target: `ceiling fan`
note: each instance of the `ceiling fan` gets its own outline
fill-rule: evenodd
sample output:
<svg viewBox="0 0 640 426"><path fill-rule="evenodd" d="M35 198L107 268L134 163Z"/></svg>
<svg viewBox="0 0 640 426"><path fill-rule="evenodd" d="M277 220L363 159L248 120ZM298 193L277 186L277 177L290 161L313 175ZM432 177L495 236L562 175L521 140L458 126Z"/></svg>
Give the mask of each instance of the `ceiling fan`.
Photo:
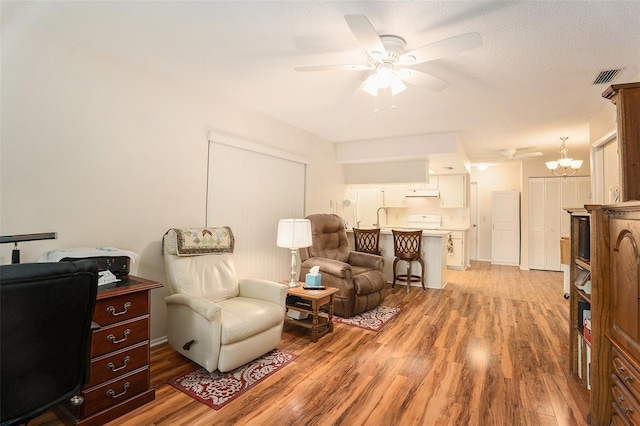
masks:
<svg viewBox="0 0 640 426"><path fill-rule="evenodd" d="M458 35L428 44L409 51L405 51L406 43L403 38L395 35L379 35L368 19L363 15L345 15L346 23L367 53L367 62L362 64L327 65L296 67L295 71L375 71L365 81L362 87L364 91L376 96L379 89L385 89L390 88L393 95L397 94L406 89L404 82L438 91L442 90L448 86L447 82L435 76L410 68L410 66L438 59L476 48L482 44L482 39L478 33L474 32Z"/></svg>
<svg viewBox="0 0 640 426"><path fill-rule="evenodd" d="M496 151L495 155L484 158L480 161L473 164L481 170L486 170L487 167L504 161L517 160L525 160L531 158L542 156L544 153L537 151L531 151L527 148L519 150L515 148L507 148Z"/></svg>
<svg viewBox="0 0 640 426"><path fill-rule="evenodd" d="M507 148L498 151L503 157L504 155L504 160L518 160L536 157L542 156L544 153L537 151L533 151L526 152L526 149L522 150L518 150L515 148Z"/></svg>

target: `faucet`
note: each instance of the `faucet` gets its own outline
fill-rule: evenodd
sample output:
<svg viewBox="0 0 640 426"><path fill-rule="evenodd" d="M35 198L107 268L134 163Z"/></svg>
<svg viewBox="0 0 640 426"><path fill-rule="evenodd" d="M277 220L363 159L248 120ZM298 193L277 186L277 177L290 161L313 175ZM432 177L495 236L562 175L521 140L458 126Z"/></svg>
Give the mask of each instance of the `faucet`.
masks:
<svg viewBox="0 0 640 426"><path fill-rule="evenodd" d="M377 209L376 214L376 222L373 226L376 228L380 228L380 224L379 215L380 210L384 210L386 214L388 212L386 207L381 207Z"/></svg>

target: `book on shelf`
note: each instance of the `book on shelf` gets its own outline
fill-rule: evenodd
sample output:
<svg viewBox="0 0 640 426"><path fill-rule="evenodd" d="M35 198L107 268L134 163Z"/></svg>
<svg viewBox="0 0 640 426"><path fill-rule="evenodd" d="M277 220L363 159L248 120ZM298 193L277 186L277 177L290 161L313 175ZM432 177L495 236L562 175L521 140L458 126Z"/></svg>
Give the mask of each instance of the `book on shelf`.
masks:
<svg viewBox="0 0 640 426"><path fill-rule="evenodd" d="M580 379L582 379L582 363L583 355L582 357L583 347L583 339L582 335L578 334L577 337L578 342L577 343L577 374Z"/></svg>

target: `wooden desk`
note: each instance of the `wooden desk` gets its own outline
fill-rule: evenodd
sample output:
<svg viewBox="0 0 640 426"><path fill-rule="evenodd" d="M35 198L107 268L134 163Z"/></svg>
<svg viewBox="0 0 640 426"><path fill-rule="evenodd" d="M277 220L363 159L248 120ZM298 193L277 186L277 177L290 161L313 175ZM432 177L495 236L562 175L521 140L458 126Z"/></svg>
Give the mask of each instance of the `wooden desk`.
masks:
<svg viewBox="0 0 640 426"><path fill-rule="evenodd" d="M288 289L287 308L292 308L312 315L311 319L296 320L285 317L287 323L311 329L311 338L312 342L316 342L322 335L333 332L333 324L332 320L333 314L333 297L339 290L336 288L329 287L324 290L306 290L302 287L305 285L301 281L301 286ZM328 305L328 312L320 312L320 307ZM297 296L296 301L290 303L291 296Z"/></svg>
<svg viewBox="0 0 640 426"><path fill-rule="evenodd" d="M80 393L84 398L84 402L78 406L66 404L59 408L77 425L101 425L155 399L155 389L150 386L149 363L150 289L162 287L160 283L127 274L118 282L99 286L93 320L101 327L93 332L92 343L92 358L89 376Z"/></svg>

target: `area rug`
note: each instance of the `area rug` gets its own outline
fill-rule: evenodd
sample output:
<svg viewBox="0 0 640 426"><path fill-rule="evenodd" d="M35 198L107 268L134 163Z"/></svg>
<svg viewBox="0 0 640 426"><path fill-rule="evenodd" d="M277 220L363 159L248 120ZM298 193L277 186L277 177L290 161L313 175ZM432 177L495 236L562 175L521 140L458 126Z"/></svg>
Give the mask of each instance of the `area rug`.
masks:
<svg viewBox="0 0 640 426"><path fill-rule="evenodd" d="M211 373L202 367L169 381L168 384L190 396L194 399L217 410L223 407L241 395L255 385L273 374L297 358L297 355L275 349L260 358L227 373L221 373L217 370Z"/></svg>
<svg viewBox="0 0 640 426"><path fill-rule="evenodd" d="M379 306L369 311L355 315L349 318L345 318L334 316L333 319L337 322L362 328L367 330L378 331L381 329L400 312L401 308L396 308L383 306Z"/></svg>

